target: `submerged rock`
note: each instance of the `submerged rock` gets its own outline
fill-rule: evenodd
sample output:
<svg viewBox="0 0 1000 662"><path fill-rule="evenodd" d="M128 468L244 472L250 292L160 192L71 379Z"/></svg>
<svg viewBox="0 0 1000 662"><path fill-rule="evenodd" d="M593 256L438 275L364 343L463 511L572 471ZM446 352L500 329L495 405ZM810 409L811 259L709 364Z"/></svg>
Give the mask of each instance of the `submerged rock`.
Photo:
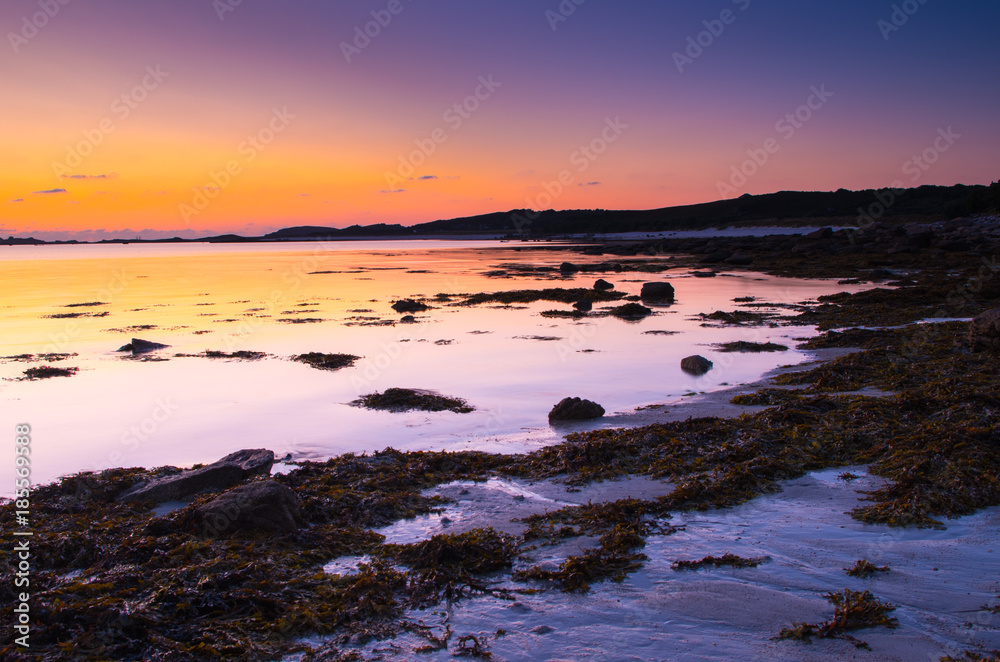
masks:
<svg viewBox="0 0 1000 662"><path fill-rule="evenodd" d="M563 262L560 266L560 271L564 273L571 273L579 271L580 267L572 263L568 262Z"/></svg>
<svg viewBox="0 0 1000 662"><path fill-rule="evenodd" d="M169 347L169 345L133 338L131 342L119 348L116 352L130 352L134 355L151 352Z"/></svg>
<svg viewBox="0 0 1000 662"><path fill-rule="evenodd" d="M127 490L117 498L122 501L136 501L145 500L159 503L184 500L202 492L226 489L247 478L257 475L269 475L274 459L273 451L262 449L237 451L209 465L170 476L144 482Z"/></svg>
<svg viewBox="0 0 1000 662"><path fill-rule="evenodd" d="M647 301L668 302L673 302L675 298L675 291L673 287L670 283L662 282L650 282L643 284L640 295L642 299Z"/></svg>
<svg viewBox="0 0 1000 662"><path fill-rule="evenodd" d="M605 415L605 409L600 405L594 402L576 397L567 397L554 406L548 416L550 422L555 421L588 420L599 418Z"/></svg>
<svg viewBox="0 0 1000 662"><path fill-rule="evenodd" d="M599 279L594 283L593 289L601 291L606 291L615 289L615 285L603 279Z"/></svg>
<svg viewBox="0 0 1000 662"><path fill-rule="evenodd" d="M397 312L402 313L408 313L427 311L430 308L426 304L409 299L405 299L393 303L391 307Z"/></svg>
<svg viewBox="0 0 1000 662"><path fill-rule="evenodd" d="M573 304L573 307L577 310L583 312L588 312L592 310L593 304L591 300L587 299L583 299Z"/></svg>
<svg viewBox="0 0 1000 662"><path fill-rule="evenodd" d="M204 525L207 534L222 534L235 531L256 532L273 532L290 533L295 531L303 521L297 497L291 489L273 480L264 480L249 483L226 492L206 503L195 508L195 515Z"/></svg>
<svg viewBox="0 0 1000 662"><path fill-rule="evenodd" d="M699 355L692 355L681 360L681 369L685 372L694 375L699 376L704 374L711 370L714 366L713 362Z"/></svg>
<svg viewBox="0 0 1000 662"><path fill-rule="evenodd" d="M970 325L969 341L974 351L987 350L1000 350L1000 307L985 311L974 318Z"/></svg>

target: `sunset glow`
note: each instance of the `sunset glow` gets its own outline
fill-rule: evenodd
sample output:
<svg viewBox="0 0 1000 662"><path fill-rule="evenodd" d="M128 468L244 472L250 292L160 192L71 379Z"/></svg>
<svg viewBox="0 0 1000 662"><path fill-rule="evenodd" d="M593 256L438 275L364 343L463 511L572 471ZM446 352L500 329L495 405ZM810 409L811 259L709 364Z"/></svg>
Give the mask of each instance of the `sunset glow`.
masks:
<svg viewBox="0 0 1000 662"><path fill-rule="evenodd" d="M337 2L171 2L12 0L1 7L4 135L0 175L0 234L46 238L125 236L197 236L227 232L257 234L292 225L406 224L524 207L642 209L707 201L749 193L926 184L987 184L995 178L1000 137L994 116L1000 94L991 80L1000 51L991 31L1000 15L995 3L912 3L919 11L894 16L892 3L848 2L825 6L757 2L588 3ZM930 147L942 128L961 136L951 150L913 180L903 172L906 162ZM720 187L770 139L778 146L741 186ZM615 121L622 129L606 145L601 133ZM820 103L809 101L819 87L829 92Z"/></svg>

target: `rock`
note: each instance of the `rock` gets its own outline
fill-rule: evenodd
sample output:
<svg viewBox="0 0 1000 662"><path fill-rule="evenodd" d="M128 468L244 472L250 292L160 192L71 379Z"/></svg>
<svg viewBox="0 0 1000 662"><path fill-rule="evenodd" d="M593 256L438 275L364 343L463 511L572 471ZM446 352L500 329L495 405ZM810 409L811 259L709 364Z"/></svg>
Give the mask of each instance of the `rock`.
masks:
<svg viewBox="0 0 1000 662"><path fill-rule="evenodd" d="M549 634L555 631L553 627L546 625L540 625L532 628L531 632L538 635L544 635Z"/></svg>
<svg viewBox="0 0 1000 662"><path fill-rule="evenodd" d="M579 267L573 263L567 262L563 262L560 266L560 271L564 273L570 273L579 271Z"/></svg>
<svg viewBox="0 0 1000 662"><path fill-rule="evenodd" d="M408 313L427 311L430 307L420 302L415 301L411 299L405 299L393 303L391 307L397 312L402 313Z"/></svg>
<svg viewBox="0 0 1000 662"><path fill-rule="evenodd" d="M746 266L753 263L753 258L747 254L741 251L736 251L724 261L728 264L736 266Z"/></svg>
<svg viewBox="0 0 1000 662"><path fill-rule="evenodd" d="M577 310L583 312L588 312L592 310L593 306L592 301L588 299L583 299L573 304L573 307Z"/></svg>
<svg viewBox="0 0 1000 662"><path fill-rule="evenodd" d="M652 314L652 310L640 304L632 302L610 309L609 313L613 316L627 320L640 320Z"/></svg>
<svg viewBox="0 0 1000 662"><path fill-rule="evenodd" d="M975 317L970 325L970 345L974 351L989 350L993 351L1000 350L1000 308L993 308L982 313Z"/></svg>
<svg viewBox="0 0 1000 662"><path fill-rule="evenodd" d="M146 353L169 347L169 345L133 338L130 343L123 346L116 350L118 352L130 352L134 355L139 354Z"/></svg>
<svg viewBox="0 0 1000 662"><path fill-rule="evenodd" d="M594 283L593 289L600 291L606 291L615 289L615 285L603 279L599 279Z"/></svg>
<svg viewBox="0 0 1000 662"><path fill-rule="evenodd" d="M271 450L258 449L256 450L242 450L229 455L207 466L144 482L129 489L117 498L122 501L137 501L144 500L158 503L185 500L204 491L216 491L228 488L247 478L257 475L268 475L274 462L274 454Z"/></svg>
<svg viewBox="0 0 1000 662"><path fill-rule="evenodd" d="M959 239L957 240L946 240L939 243L938 246L941 250L949 252L965 252L972 249L972 243Z"/></svg>
<svg viewBox="0 0 1000 662"><path fill-rule="evenodd" d="M554 406L548 416L550 422L555 421L588 420L599 418L605 415L605 409L598 404L591 401L582 399L578 397L567 397Z"/></svg>
<svg viewBox="0 0 1000 662"><path fill-rule="evenodd" d="M717 276L716 272L710 271L697 271L690 274L693 276L699 278L712 278Z"/></svg>
<svg viewBox="0 0 1000 662"><path fill-rule="evenodd" d="M650 301L654 301L673 302L675 298L675 291L673 287L670 283L662 282L649 282L643 284L640 295L643 300Z"/></svg>
<svg viewBox="0 0 1000 662"><path fill-rule="evenodd" d="M713 362L699 355L692 355L681 360L681 369L685 372L697 376L703 375L712 369L714 365Z"/></svg>
<svg viewBox="0 0 1000 662"><path fill-rule="evenodd" d="M412 324L412 323L416 323L416 318L412 315L404 315L400 320L401 323Z"/></svg>
<svg viewBox="0 0 1000 662"><path fill-rule="evenodd" d="M291 489L273 480L263 480L249 483L226 492L194 509L195 516L204 525L206 534L223 534L235 531L275 533L290 533L295 531L303 521L297 497Z"/></svg>
<svg viewBox="0 0 1000 662"><path fill-rule="evenodd" d="M808 234L804 235L804 239L817 240L826 240L832 238L834 235L834 231L829 227L825 227Z"/></svg>

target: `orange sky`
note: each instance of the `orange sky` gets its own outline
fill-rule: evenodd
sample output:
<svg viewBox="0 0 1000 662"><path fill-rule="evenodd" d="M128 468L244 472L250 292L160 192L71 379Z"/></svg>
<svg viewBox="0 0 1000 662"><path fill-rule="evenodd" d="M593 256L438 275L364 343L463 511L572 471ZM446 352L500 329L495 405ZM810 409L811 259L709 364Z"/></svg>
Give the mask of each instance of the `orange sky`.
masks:
<svg viewBox="0 0 1000 662"><path fill-rule="evenodd" d="M659 31L621 8L591 7L555 29L524 2L498 8L406 9L348 64L340 47L368 17L368 4L350 1L334 8L309 2L290 14L272 6L243 6L222 20L194 1L156 9L106 1L66 4L35 36L0 53L4 91L0 103L5 126L0 163L0 233L20 235L129 232L146 236L232 232L256 234L295 224L412 223L522 207L641 209L725 198L718 184L770 138L780 147L735 193L885 187L900 179L907 160L931 146L939 128L952 126L963 137L913 184L988 183L997 176L996 88L967 81L969 62L998 56L994 41L957 51L940 42L945 29L975 31L956 11L928 6L888 43L874 26L880 12L864 5L827 17L825 8L768 21L770 9L749 7L682 73L671 58L711 18L701 6L656 9ZM13 0L0 9L0 24L21 35L37 4ZM779 128L782 118L806 105L817 85L832 92L790 136ZM844 37L860 38L851 54L803 29L835 20ZM512 50L508 32L517 26L534 39ZM580 152L588 144L601 153ZM931 37L938 51L926 52Z"/></svg>

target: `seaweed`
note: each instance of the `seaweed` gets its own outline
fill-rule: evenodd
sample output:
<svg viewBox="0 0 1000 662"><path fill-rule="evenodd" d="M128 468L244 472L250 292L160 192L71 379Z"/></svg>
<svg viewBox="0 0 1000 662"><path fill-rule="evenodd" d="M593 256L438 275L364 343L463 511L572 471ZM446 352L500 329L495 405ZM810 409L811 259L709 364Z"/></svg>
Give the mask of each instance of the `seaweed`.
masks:
<svg viewBox="0 0 1000 662"><path fill-rule="evenodd" d="M293 356L292 360L297 362L304 363L316 369L333 371L352 366L360 357L348 354L327 354L315 352Z"/></svg>
<svg viewBox="0 0 1000 662"><path fill-rule="evenodd" d="M436 412L441 411L451 411L457 413L470 413L476 410L463 399L443 396L431 391L401 388L389 388L384 391L361 396L358 400L352 401L353 405L370 409L376 409L397 412L416 410Z"/></svg>
<svg viewBox="0 0 1000 662"><path fill-rule="evenodd" d="M24 381L33 381L47 379L57 377L69 377L75 375L79 370L79 368L73 367L65 368L46 365L28 368L23 373L24 376L20 379Z"/></svg>
<svg viewBox="0 0 1000 662"><path fill-rule="evenodd" d="M718 322L723 325L743 326L746 325L756 326L768 324L772 324L777 315L773 313L767 313L751 312L743 310L739 310L731 312L719 311L707 314L700 314L699 317L708 322Z"/></svg>
<svg viewBox="0 0 1000 662"><path fill-rule="evenodd" d="M877 566L864 559L857 561L853 567L844 569L847 575L859 578L869 578L878 574L891 571L888 566Z"/></svg>
<svg viewBox="0 0 1000 662"><path fill-rule="evenodd" d="M940 658L940 662L1000 662L1000 651L995 651L988 653L979 653L970 651L966 651L961 657L957 658L951 656L947 656Z"/></svg>
<svg viewBox="0 0 1000 662"><path fill-rule="evenodd" d="M868 647L862 642L858 642L847 634L852 631L875 627L885 627L892 630L898 626L898 620L888 615L897 607L879 600L868 591L854 591L845 588L842 593L836 592L828 593L824 595L835 607L833 619L823 624L813 624L801 623L789 628L782 629L776 639L780 640L791 639L809 643L811 638L846 638L859 647Z"/></svg>
<svg viewBox="0 0 1000 662"><path fill-rule="evenodd" d="M671 568L676 571L685 570L699 570L708 566L717 567L754 568L770 559L767 557L746 558L729 553L719 557L707 556L699 560L691 561L676 561L671 564Z"/></svg>
<svg viewBox="0 0 1000 662"><path fill-rule="evenodd" d="M631 302L626 304L608 309L604 312L609 315L627 320L633 320L642 319L653 314L653 310L636 302Z"/></svg>
<svg viewBox="0 0 1000 662"><path fill-rule="evenodd" d="M561 288L549 288L540 290L519 290L500 292L475 294L467 297L462 301L454 305L470 306L486 303L500 303L504 304L523 303L533 303L539 301L550 301L571 304L586 298L596 302L606 302L619 300L625 298L626 294L622 292L612 291L604 291L580 288L567 289Z"/></svg>
<svg viewBox="0 0 1000 662"><path fill-rule="evenodd" d="M520 581L532 580L550 582L556 582L564 592L589 592L591 582L608 579L618 582L623 581L628 574L639 568L647 557L643 554L634 550L645 546L644 529L641 525L618 523L600 538L598 548L589 550L582 555L568 557L560 566L558 570L547 570L537 566L515 573L514 578Z"/></svg>
<svg viewBox="0 0 1000 662"><path fill-rule="evenodd" d="M256 361L267 357L266 353L257 351L241 350L229 353L216 350L208 350L197 354L175 354L175 358L197 358L220 359L243 361Z"/></svg>
<svg viewBox="0 0 1000 662"><path fill-rule="evenodd" d="M732 352L745 353L782 352L789 350L787 346L770 342L766 343L760 343L740 341L730 342L713 345L719 352L734 353Z"/></svg>

